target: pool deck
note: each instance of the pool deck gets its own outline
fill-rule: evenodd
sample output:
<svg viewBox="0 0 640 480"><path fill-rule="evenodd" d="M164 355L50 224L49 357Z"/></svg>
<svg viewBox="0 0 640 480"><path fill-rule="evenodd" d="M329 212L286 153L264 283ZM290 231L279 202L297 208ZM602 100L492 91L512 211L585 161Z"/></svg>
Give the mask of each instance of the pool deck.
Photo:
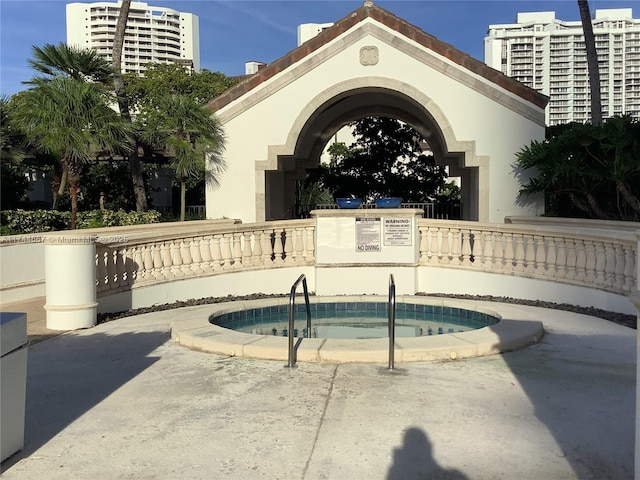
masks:
<svg viewBox="0 0 640 480"><path fill-rule="evenodd" d="M171 328L192 320L204 307L193 307L120 319L90 329L54 335L29 347L25 440L25 448L2 464L2 479L215 479L460 479L632 479L634 467L636 358L636 331L595 317L539 308L486 303L486 310L504 309L521 318L544 323L545 335L539 342L521 350L475 358L399 363L391 373L383 363L299 363L296 369L284 369L284 362L205 353L185 348L171 339Z"/></svg>

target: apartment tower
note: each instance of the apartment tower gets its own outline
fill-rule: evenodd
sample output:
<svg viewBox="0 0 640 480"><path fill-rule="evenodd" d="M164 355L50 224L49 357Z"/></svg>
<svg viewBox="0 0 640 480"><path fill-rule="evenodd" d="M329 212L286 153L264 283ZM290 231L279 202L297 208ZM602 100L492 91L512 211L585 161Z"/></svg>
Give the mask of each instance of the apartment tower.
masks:
<svg viewBox="0 0 640 480"><path fill-rule="evenodd" d="M200 71L199 32L199 18L195 15L161 7L151 6L143 2L131 2L123 48L122 73L143 73L146 63L176 63L196 71ZM71 3L66 5L67 37L67 45L94 49L108 60L112 61L113 42L116 25L120 10L121 2L97 2L93 3Z"/></svg>
<svg viewBox="0 0 640 480"><path fill-rule="evenodd" d="M485 63L551 98L546 111L546 122L549 126L573 121L584 122L590 120L590 92L584 39L581 21L562 21L555 18L555 12L538 12L534 13L518 13L515 24L490 25L488 35L485 39ZM632 8L596 10L593 23L600 72L603 118L625 114L640 118L640 19L632 19Z"/></svg>

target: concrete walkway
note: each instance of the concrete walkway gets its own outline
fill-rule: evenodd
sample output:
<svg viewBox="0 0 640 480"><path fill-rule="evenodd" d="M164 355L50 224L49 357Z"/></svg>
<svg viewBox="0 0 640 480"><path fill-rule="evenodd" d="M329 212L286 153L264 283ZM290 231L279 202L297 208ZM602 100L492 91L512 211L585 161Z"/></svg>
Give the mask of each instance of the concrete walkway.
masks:
<svg viewBox="0 0 640 480"><path fill-rule="evenodd" d="M62 334L29 347L25 448L2 464L3 479L259 479L572 479L633 479L634 460L636 331L597 318L544 309L521 307L544 322L546 334L542 342L525 350L480 358L439 362L399 364L395 374L376 364L300 364L296 369L283 369L283 362L225 357L186 349L170 340L169 325L179 315L171 311L121 319L86 330Z"/></svg>

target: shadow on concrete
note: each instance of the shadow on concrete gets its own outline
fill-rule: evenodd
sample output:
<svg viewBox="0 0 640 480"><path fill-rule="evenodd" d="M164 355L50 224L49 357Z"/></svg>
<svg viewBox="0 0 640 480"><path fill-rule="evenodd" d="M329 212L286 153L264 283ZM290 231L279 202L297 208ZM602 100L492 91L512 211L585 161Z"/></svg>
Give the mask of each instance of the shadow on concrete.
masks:
<svg viewBox="0 0 640 480"><path fill-rule="evenodd" d="M615 326L610 335L602 334L573 335L562 332L547 332L540 343L527 348L527 356L517 351L503 353L502 357L527 395L534 408L535 415L546 427L557 443L562 457L566 458L578 479L621 480L634 478L636 362L635 345L635 335L616 334L615 328L624 329L628 327Z"/></svg>
<svg viewBox="0 0 640 480"><path fill-rule="evenodd" d="M60 336L29 348L28 355L24 448L3 462L1 470L5 471L20 460L31 455L69 425L122 386L159 360L148 354L170 339L166 332L149 332L145 333L126 333L115 335L96 333L87 336L70 334Z"/></svg>
<svg viewBox="0 0 640 480"><path fill-rule="evenodd" d="M410 427L405 433L402 446L393 450L393 463L388 472L387 480L466 480L469 478L459 471L452 469L445 469L439 466L433 457L431 444L427 437L426 433L421 429L416 427Z"/></svg>

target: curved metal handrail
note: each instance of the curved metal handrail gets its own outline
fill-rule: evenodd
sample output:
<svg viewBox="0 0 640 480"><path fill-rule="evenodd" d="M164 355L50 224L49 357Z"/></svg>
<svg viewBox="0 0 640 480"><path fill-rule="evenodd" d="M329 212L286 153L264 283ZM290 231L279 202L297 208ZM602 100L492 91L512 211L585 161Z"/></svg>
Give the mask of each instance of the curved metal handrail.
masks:
<svg viewBox="0 0 640 480"><path fill-rule="evenodd" d="M288 343L288 362L286 366L288 368L294 368L296 362L294 344L294 331L295 309L295 296L298 285L302 282L306 306L307 318L307 336L311 338L311 316L309 298L307 284L305 275L301 274L291 287L289 303L289 320Z"/></svg>

